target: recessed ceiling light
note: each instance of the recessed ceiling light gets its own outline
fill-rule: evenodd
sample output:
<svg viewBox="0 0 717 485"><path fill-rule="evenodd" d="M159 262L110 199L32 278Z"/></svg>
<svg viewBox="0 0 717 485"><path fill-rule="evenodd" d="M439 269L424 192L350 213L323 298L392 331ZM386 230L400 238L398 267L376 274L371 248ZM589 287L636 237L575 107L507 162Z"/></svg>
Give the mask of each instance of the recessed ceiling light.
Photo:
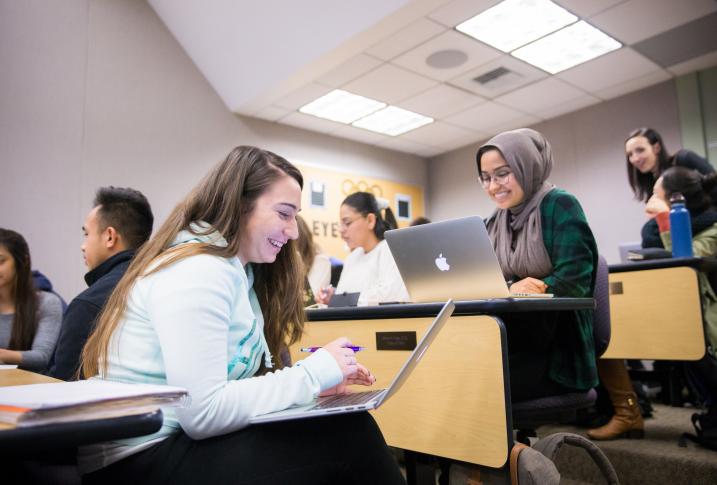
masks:
<svg viewBox="0 0 717 485"><path fill-rule="evenodd" d="M584 21L581 21L536 41L511 53L514 56L548 72L554 74L620 48L622 44L608 35Z"/></svg>
<svg viewBox="0 0 717 485"><path fill-rule="evenodd" d="M577 17L549 0L505 0L455 27L456 29L466 34L505 52L510 51L577 21Z"/></svg>
<svg viewBox="0 0 717 485"><path fill-rule="evenodd" d="M396 136L433 122L432 118L394 106L388 106L386 108L360 119L352 124L353 126L392 136Z"/></svg>
<svg viewBox="0 0 717 485"><path fill-rule="evenodd" d="M381 102L345 91L336 89L317 99L305 105L299 109L300 112L342 123L348 124L360 118L387 106Z"/></svg>

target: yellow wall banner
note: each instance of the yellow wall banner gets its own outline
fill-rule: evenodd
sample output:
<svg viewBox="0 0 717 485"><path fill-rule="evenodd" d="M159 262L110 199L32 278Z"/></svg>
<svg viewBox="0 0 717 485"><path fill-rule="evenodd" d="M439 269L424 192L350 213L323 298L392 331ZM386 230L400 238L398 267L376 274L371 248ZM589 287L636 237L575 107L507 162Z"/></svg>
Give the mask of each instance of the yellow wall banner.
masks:
<svg viewBox="0 0 717 485"><path fill-rule="evenodd" d="M296 163L304 178L304 187L302 197L302 210L300 214L307 223L314 236L314 240L324 252L344 261L348 253L339 231L339 210L341 202L352 193L364 190L387 200L398 222L399 227L406 227L415 217L424 216L424 193L422 187L369 177L358 174L335 171L306 164Z"/></svg>

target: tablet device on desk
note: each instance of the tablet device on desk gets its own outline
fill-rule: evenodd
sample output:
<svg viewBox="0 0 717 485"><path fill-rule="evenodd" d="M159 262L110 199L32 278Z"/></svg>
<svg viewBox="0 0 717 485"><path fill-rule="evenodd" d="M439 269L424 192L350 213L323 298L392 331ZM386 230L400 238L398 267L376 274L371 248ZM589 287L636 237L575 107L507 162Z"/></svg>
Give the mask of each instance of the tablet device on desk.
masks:
<svg viewBox="0 0 717 485"><path fill-rule="evenodd" d="M409 357L393 380L388 388L384 389L328 396L315 399L312 403L254 417L250 419L250 423L262 423L346 413L364 411L378 408L382 403L386 401L401 388L420 361L424 354L455 309L455 305L452 300L448 300L445 304Z"/></svg>
<svg viewBox="0 0 717 485"><path fill-rule="evenodd" d="M429 302L444 301L450 298L457 300L474 300L504 298L551 298L552 294L511 294L505 280L483 219L479 216L461 218L387 231L384 235L405 284L413 302Z"/></svg>
<svg viewBox="0 0 717 485"><path fill-rule="evenodd" d="M353 307L357 306L360 294L360 292L356 292L352 293L342 292L344 293L334 293L328 304L328 307Z"/></svg>

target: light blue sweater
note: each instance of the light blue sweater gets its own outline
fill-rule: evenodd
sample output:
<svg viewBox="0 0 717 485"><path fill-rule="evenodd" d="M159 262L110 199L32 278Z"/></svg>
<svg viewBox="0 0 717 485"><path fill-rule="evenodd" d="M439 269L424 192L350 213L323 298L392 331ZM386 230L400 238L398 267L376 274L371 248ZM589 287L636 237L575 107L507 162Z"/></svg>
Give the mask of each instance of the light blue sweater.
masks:
<svg viewBox="0 0 717 485"><path fill-rule="evenodd" d="M328 352L321 350L288 368L254 377L264 355L267 367L271 367L271 357L263 333L264 320L252 285L253 277L250 264L246 270L237 257L225 258L208 255L196 255L184 259L158 272L139 279L131 290L126 311L110 342L107 379L125 382L165 384L187 388L191 399L190 406L182 409L164 409L164 424L161 430L153 435L83 448L77 456L83 472L95 470L148 447L181 428L193 439L202 439L236 431L246 426L250 417L309 402L320 392L341 382L342 374L338 365ZM185 231L175 240L175 244L205 242L226 246L226 242L216 233L201 238Z"/></svg>

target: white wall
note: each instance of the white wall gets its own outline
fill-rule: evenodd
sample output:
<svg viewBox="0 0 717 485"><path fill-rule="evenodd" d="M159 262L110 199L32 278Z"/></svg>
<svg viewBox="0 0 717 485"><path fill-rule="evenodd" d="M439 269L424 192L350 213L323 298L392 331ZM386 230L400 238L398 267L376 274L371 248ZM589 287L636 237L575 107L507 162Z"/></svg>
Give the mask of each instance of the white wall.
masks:
<svg viewBox="0 0 717 485"><path fill-rule="evenodd" d="M640 229L644 222L643 204L635 200L628 184L624 151L624 140L630 131L641 126L651 126L660 132L669 150L676 151L681 145L677 100L674 83L670 81L551 120L532 126L546 136L553 147L555 162L550 181L576 195L582 204L596 238L600 252L612 263L619 262L618 243L640 240ZM432 160L429 165L429 217L436 220L475 214L486 216L491 214L494 207L477 182L475 155L480 143L448 153Z"/></svg>
<svg viewBox="0 0 717 485"><path fill-rule="evenodd" d="M80 229L97 187L105 185L130 186L143 192L151 202L158 226L177 202L211 166L237 144L253 144L276 152L291 160L331 166L378 177L425 186L427 174L426 160L416 157L279 125L237 117L229 112L149 6L141 0L22 0L0 0L0 226L18 230L29 240L34 266L47 274L61 294L69 300L84 288ZM247 66L248 75L262 66Z"/></svg>

